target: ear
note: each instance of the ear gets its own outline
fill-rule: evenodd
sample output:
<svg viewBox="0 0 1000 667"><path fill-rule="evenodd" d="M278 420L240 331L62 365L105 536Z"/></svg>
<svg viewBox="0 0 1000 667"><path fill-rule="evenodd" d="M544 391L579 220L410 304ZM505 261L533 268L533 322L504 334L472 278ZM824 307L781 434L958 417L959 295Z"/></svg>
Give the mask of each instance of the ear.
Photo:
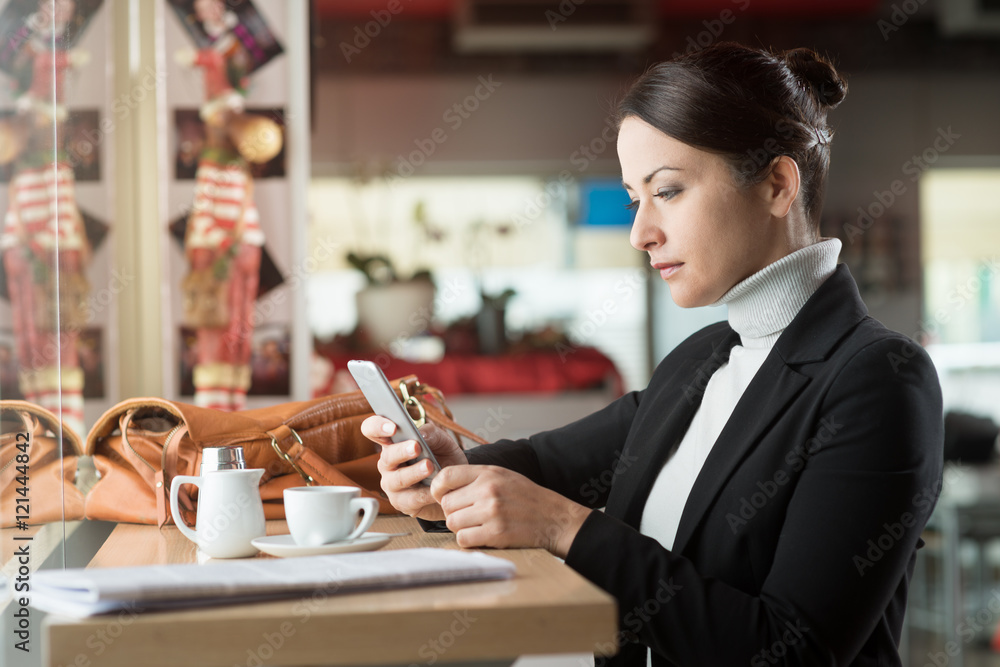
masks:
<svg viewBox="0 0 1000 667"><path fill-rule="evenodd" d="M800 173L796 162L788 156L779 156L774 159L770 173L762 185L764 186L764 195L767 201L772 215L779 218L786 217L797 197L800 186Z"/></svg>

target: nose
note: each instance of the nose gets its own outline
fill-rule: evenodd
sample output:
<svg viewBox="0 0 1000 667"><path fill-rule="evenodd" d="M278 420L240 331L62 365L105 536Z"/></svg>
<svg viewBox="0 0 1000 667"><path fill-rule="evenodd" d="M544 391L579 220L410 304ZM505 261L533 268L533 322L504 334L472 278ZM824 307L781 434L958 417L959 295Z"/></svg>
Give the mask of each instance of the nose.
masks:
<svg viewBox="0 0 1000 667"><path fill-rule="evenodd" d="M648 251L655 248L663 243L665 238L655 211L652 206L640 204L630 231L630 244L639 251Z"/></svg>

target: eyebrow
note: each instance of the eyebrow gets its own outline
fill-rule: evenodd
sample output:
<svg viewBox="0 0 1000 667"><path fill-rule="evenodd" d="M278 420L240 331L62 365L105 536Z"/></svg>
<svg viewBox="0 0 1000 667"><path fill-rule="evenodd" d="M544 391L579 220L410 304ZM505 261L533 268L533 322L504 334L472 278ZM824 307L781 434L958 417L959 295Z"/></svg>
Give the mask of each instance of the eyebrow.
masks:
<svg viewBox="0 0 1000 667"><path fill-rule="evenodd" d="M643 178L643 184L649 184L655 175L661 171L667 170L682 171L683 169L675 167L667 166L661 166L653 171ZM623 179L622 184L626 189L633 189L626 183L625 183Z"/></svg>

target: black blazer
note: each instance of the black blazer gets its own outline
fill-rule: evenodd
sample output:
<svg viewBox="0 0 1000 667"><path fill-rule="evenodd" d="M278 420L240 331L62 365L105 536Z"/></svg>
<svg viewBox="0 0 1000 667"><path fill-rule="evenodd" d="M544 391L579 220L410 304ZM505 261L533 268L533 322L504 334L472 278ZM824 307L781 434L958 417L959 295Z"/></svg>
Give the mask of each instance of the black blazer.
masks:
<svg viewBox="0 0 1000 667"><path fill-rule="evenodd" d="M725 361L740 337L723 321L689 336L658 365L646 390L629 393L598 412L565 427L517 441L503 441L469 451L470 463L506 466L593 509L573 543L565 563L618 599L618 655L607 664L644 667L649 646L654 666L719 667L733 665L901 665L898 651L908 583L922 530L940 491L943 438L942 405L938 377L926 353L908 338L870 318L847 268L841 264L786 328L733 411L692 488L671 551L637 531L648 494L668 455L684 436L711 374Z"/></svg>

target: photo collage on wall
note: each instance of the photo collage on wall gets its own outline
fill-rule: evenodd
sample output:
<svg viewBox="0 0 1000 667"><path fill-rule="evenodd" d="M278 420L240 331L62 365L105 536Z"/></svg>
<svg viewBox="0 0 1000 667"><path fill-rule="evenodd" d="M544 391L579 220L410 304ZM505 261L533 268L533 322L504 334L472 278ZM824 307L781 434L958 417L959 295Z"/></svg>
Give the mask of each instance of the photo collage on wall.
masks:
<svg viewBox="0 0 1000 667"><path fill-rule="evenodd" d="M169 234L184 256L181 280L182 313L177 331L178 392L183 399L226 409L240 409L240 391L253 396L288 396L291 390L289 365L291 335L289 325L260 316L260 299L285 281L278 264L285 258L276 254L266 229L274 215L275 202L266 199L281 191L287 175L283 133L287 122L283 99L259 87L260 69L283 54L283 48L259 9L252 1L166 0L187 39L178 44L178 76L184 85L175 99L168 98L168 116L171 126L171 190L184 208L169 221ZM241 275L236 256L247 252L247 244L259 244L259 269L254 276ZM228 321L213 321L196 313L192 304L197 301L225 303ZM197 264L197 254L214 256L214 279L207 278ZM256 103L261 94L278 105ZM238 321L250 311L250 322L240 327ZM220 336L229 343L219 347L211 342ZM225 201L206 193L226 191ZM234 379L250 377L249 388ZM245 296L249 285L255 290L254 297ZM197 377L205 386L201 399ZM263 156L256 154L255 146L263 146ZM236 164L243 175L232 176ZM236 181L217 180L227 174ZM233 220L230 215L252 216Z"/></svg>
<svg viewBox="0 0 1000 667"><path fill-rule="evenodd" d="M4 203L0 208L0 220L6 220L2 243L5 253L23 247L27 257L36 262L35 281L46 272L46 262L38 250L49 242L39 236L51 233L12 221L31 217L24 214L28 206L18 197L26 191L32 170L69 167L68 177L79 186L105 187L101 158L101 108L78 104L80 80L100 75L101 63L91 61L91 54L79 46L104 0L76 0L70 3L53 3L49 0L11 0L0 7L0 32L5 38L0 45L0 135L0 183L4 183ZM72 307L63 303L59 332L65 340L70 333L76 342L71 352L76 357L83 380L82 398L105 398L104 324L98 315L92 288L80 295L81 306L75 310L84 317L67 317ZM7 321L0 330L0 398L26 398L18 376L33 369L18 354L52 333L47 328L15 331ZM79 284L92 283L86 262L104 243L109 227L104 211L97 213L74 201L82 228L84 264ZM18 305L12 302L11 288L18 276L9 275L6 256L0 264L0 297L14 309L24 309L28 300ZM41 284L33 308L53 308L40 302L55 299ZM73 234L60 226L59 235Z"/></svg>

